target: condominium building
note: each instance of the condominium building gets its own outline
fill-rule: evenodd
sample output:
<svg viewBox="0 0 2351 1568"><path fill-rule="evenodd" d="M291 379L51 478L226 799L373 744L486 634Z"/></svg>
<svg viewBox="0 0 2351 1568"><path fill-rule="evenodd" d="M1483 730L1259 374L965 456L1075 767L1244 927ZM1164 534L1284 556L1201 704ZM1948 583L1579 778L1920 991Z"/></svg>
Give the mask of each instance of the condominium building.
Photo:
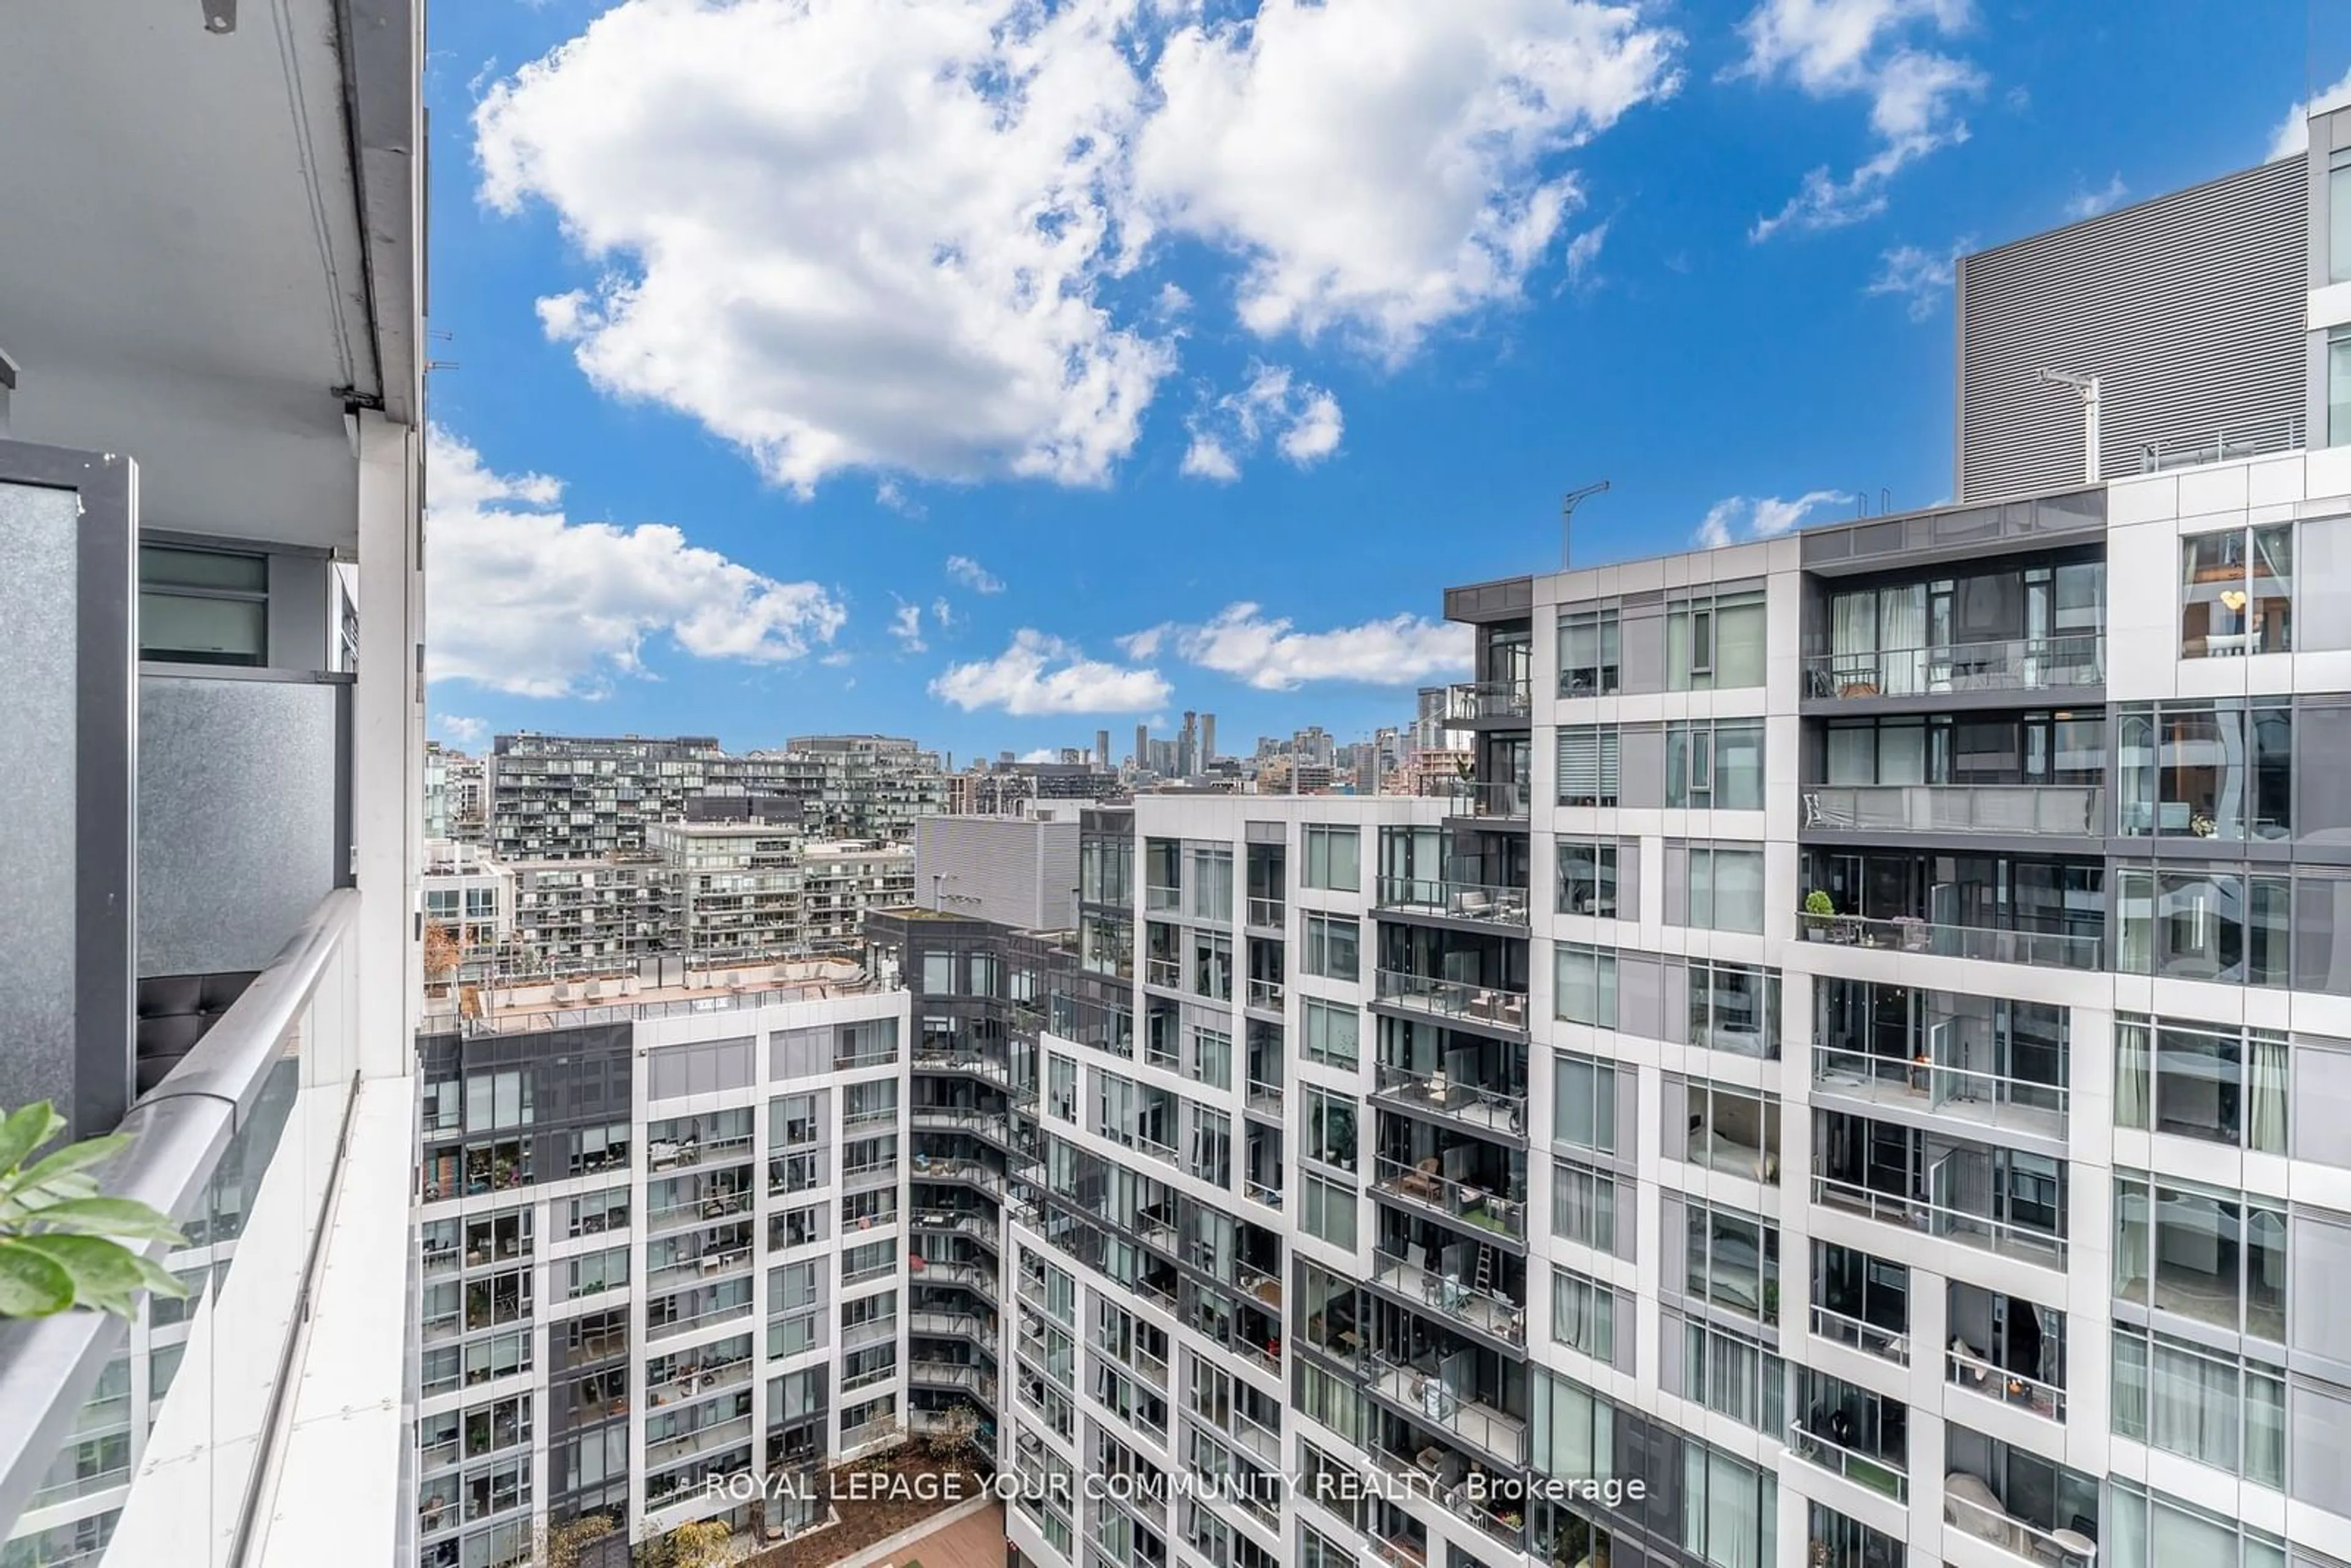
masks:
<svg viewBox="0 0 2351 1568"><path fill-rule="evenodd" d="M796 802L789 802L789 820L778 821L758 816L655 823L646 827L647 848L662 860L659 880L671 947L696 964L717 965L807 951L800 819Z"/></svg>
<svg viewBox="0 0 2351 1568"><path fill-rule="evenodd" d="M914 870L915 851L914 844L865 841L807 843L802 855L802 931L812 951L842 952L862 945L867 916L872 913L912 907L916 902Z"/></svg>
<svg viewBox="0 0 2351 1568"><path fill-rule="evenodd" d="M0 1338L0 1561L14 1568L89 1563L284 1564L395 1560L413 1512L406 1486L414 1024L422 982L417 878L423 792L423 6L411 0L285 0L274 5L0 6L0 720L35 759L0 817L0 850L21 899L0 936L12 1000L0 1058L0 1106L51 1101L78 1137L121 1133L125 1146L90 1173L104 1191L174 1215L186 1244L147 1251L190 1288L186 1299L141 1299L131 1322L93 1309L6 1322ZM26 1305L16 1268L7 1311Z"/></svg>
<svg viewBox="0 0 2351 1568"><path fill-rule="evenodd" d="M900 737L859 735L799 737L789 739L783 757L812 773L808 827L812 835L838 840L870 839L911 845L915 820L946 810L946 775L938 753L923 749L915 741Z"/></svg>
<svg viewBox="0 0 2351 1568"><path fill-rule="evenodd" d="M420 1338L414 1531L417 1560L434 1568L526 1561L546 1523L601 1515L622 1549L685 1520L716 1517L771 1539L819 1522L814 1499L713 1497L705 1477L797 1474L899 1437L904 1389L903 1087L908 996L841 982L776 985L765 971L697 974L698 986L642 990L615 1004L565 1010L547 991L421 1039Z"/></svg>

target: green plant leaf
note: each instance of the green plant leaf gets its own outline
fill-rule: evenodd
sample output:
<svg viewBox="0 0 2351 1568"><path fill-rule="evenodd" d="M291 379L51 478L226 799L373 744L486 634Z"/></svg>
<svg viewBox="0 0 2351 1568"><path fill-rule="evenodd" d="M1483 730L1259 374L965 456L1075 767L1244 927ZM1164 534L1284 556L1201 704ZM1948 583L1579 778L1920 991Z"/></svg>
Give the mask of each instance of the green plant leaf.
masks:
<svg viewBox="0 0 2351 1568"><path fill-rule="evenodd" d="M18 1238L15 1245L36 1252L56 1263L69 1276L74 1301L127 1317L135 1312L136 1293L144 1282L136 1255L117 1242L91 1237L58 1235L39 1235Z"/></svg>
<svg viewBox="0 0 2351 1568"><path fill-rule="evenodd" d="M73 1304L75 1291L72 1276L63 1266L37 1250L0 1238L0 1318L37 1318L62 1312Z"/></svg>
<svg viewBox="0 0 2351 1568"><path fill-rule="evenodd" d="M66 1123L47 1101L25 1104L0 1123L0 1173L11 1172L32 1153L65 1129Z"/></svg>
<svg viewBox="0 0 2351 1568"><path fill-rule="evenodd" d="M0 1193L25 1201L28 1196L54 1186L62 1178L72 1176L115 1155L129 1145L130 1135L118 1134L81 1141L54 1153L0 1185ZM71 1196L85 1196L79 1190Z"/></svg>
<svg viewBox="0 0 2351 1568"><path fill-rule="evenodd" d="M172 1246L184 1245L185 1238L166 1217L147 1205L131 1199L107 1197L90 1197L68 1199L31 1211L30 1219L60 1233L106 1237L129 1241L161 1241Z"/></svg>
<svg viewBox="0 0 2351 1568"><path fill-rule="evenodd" d="M134 1251L130 1254L140 1273L144 1287L153 1295L172 1300L184 1300L190 1295L190 1288L184 1281L160 1265Z"/></svg>

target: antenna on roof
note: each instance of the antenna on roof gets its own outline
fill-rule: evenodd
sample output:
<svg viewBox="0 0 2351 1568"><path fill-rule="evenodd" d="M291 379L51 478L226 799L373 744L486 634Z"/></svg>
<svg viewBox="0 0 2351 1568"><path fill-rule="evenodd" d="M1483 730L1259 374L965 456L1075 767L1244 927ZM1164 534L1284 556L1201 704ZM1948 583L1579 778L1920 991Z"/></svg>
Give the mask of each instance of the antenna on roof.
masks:
<svg viewBox="0 0 2351 1568"><path fill-rule="evenodd" d="M1567 570L1570 564L1573 514L1582 502L1595 495L1608 491L1611 487L1611 481L1604 479L1568 493L1562 500L1562 570Z"/></svg>

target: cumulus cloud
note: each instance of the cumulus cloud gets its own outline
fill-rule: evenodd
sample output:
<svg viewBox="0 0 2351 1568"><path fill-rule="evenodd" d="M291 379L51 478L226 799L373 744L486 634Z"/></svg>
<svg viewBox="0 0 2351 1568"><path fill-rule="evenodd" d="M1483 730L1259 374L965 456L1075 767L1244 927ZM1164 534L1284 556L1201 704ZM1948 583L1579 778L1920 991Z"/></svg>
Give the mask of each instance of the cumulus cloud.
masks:
<svg viewBox="0 0 2351 1568"><path fill-rule="evenodd" d="M1701 548L1719 548L1742 538L1750 540L1777 537L1801 525L1811 513L1821 507L1848 500L1846 493L1832 490L1813 490L1794 498L1729 497L1711 506L1693 538Z"/></svg>
<svg viewBox="0 0 2351 1568"><path fill-rule="evenodd" d="M1949 298L1955 282L1957 260L1974 244L1972 236L1957 241L1949 250L1938 253L1913 246L1900 246L1881 253L1879 267L1864 290L1873 296L1888 296L1905 300L1907 316L1914 321L1926 321Z"/></svg>
<svg viewBox="0 0 2351 1568"><path fill-rule="evenodd" d="M1255 602L1235 602L1201 625L1162 624L1121 638L1119 646L1132 658L1148 660L1166 650L1198 666L1236 678L1259 690L1288 690L1313 681L1344 681L1389 685L1419 684L1435 675L1465 672L1470 664L1474 637L1470 627L1405 614L1322 632L1300 632L1288 618L1267 617Z"/></svg>
<svg viewBox="0 0 2351 1568"><path fill-rule="evenodd" d="M473 447L437 428L429 436L427 525L433 576L429 599L428 675L533 697L597 696L619 675L643 675L643 651L648 639L664 638L693 657L770 664L796 660L831 642L847 619L843 607L817 583L780 581L688 541L674 525L572 522L560 511L560 482L542 475L503 476L487 468Z"/></svg>
<svg viewBox="0 0 2351 1568"><path fill-rule="evenodd" d="M1059 753L1052 747L1037 747L1021 754L1019 760L1024 763L1037 764L1056 762Z"/></svg>
<svg viewBox="0 0 2351 1568"><path fill-rule="evenodd" d="M929 685L931 695L967 711L991 707L1017 716L1153 711L1166 701L1173 688L1152 668L1123 666L1089 658L1065 640L1025 627L1018 631L1005 652L995 658L954 665Z"/></svg>
<svg viewBox="0 0 2351 1568"><path fill-rule="evenodd" d="M897 640L904 653L919 653L926 651L927 645L921 633L922 606L899 600L889 628L890 634Z"/></svg>
<svg viewBox="0 0 2351 1568"><path fill-rule="evenodd" d="M1636 6L1581 0L1358 0L1345 7L1264 0L1252 18L1225 21L1161 0L620 0L564 46L490 86L474 113L483 198L500 213L543 204L580 250L592 275L538 301L542 325L603 392L682 411L745 451L770 478L802 493L850 467L952 479L1027 476L1069 485L1101 485L1135 445L1145 410L1176 365L1189 297L1139 277L1174 240L1197 241L1235 267L1234 305L1249 330L1313 338L1332 329L1393 361L1434 328L1519 296L1527 275L1551 260L1582 192L1562 156L1642 102L1673 91L1680 39Z"/></svg>
<svg viewBox="0 0 2351 1568"><path fill-rule="evenodd" d="M439 714L434 716L434 725L446 740L462 747L475 747L487 737L489 730L486 721L475 717L455 715Z"/></svg>
<svg viewBox="0 0 2351 1568"><path fill-rule="evenodd" d="M959 554L947 557L944 567L949 576L978 594L990 595L1004 591L1006 584L972 558Z"/></svg>
<svg viewBox="0 0 2351 1568"><path fill-rule="evenodd" d="M1297 380L1288 367L1257 363L1250 366L1246 387L1206 402L1186 421L1191 438L1180 469L1186 476L1229 483L1240 476L1240 461L1270 435L1278 454L1299 468L1311 467L1336 452L1343 434L1343 415L1336 398L1326 390Z"/></svg>
<svg viewBox="0 0 2351 1568"><path fill-rule="evenodd" d="M2351 70L2321 90L2310 99L2297 102L2290 108L2272 136L2267 156L2272 161L2305 152L2308 146L2308 115L2313 103L2351 88Z"/></svg>
<svg viewBox="0 0 2351 1568"><path fill-rule="evenodd" d="M1764 0L1740 26L1749 51L1727 74L1768 82L1786 80L1814 99L1865 96L1876 150L1848 173L1840 177L1825 165L1812 170L1780 212L1757 220L1750 235L1760 243L1786 228L1829 229L1864 221L1886 209L1887 185L1909 162L1968 139L1968 126L1956 111L1957 100L1981 93L1987 79L1970 62L1911 41L1922 34L1938 37L1962 30L1970 19L1969 0Z"/></svg>
<svg viewBox="0 0 2351 1568"><path fill-rule="evenodd" d="M2078 221L2101 214L2119 205L2128 194L2128 188L2117 171L2105 187L2094 191L2078 186L2064 205L2064 215L2070 221Z"/></svg>

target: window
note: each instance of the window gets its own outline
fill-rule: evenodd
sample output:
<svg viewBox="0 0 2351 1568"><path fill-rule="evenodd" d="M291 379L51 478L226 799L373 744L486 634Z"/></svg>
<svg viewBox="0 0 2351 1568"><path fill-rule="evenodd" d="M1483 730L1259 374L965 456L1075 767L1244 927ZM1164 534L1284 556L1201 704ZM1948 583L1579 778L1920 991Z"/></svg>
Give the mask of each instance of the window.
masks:
<svg viewBox="0 0 2351 1568"><path fill-rule="evenodd" d="M1359 923L1353 918L1309 912L1304 918L1305 948L1301 969L1307 974L1349 981L1359 978Z"/></svg>
<svg viewBox="0 0 2351 1568"><path fill-rule="evenodd" d="M1232 940L1229 936L1196 929L1194 933L1193 988L1195 994L1217 1001L1230 1001L1232 995Z"/></svg>
<svg viewBox="0 0 2351 1568"><path fill-rule="evenodd" d="M1761 934L1764 916L1764 877L1762 851L1693 844L1687 846L1682 924L1692 928Z"/></svg>
<svg viewBox="0 0 2351 1568"><path fill-rule="evenodd" d="M2282 524L2193 536L2182 539L2181 657L2194 659L2292 651L2293 524Z"/></svg>
<svg viewBox="0 0 2351 1568"><path fill-rule="evenodd" d="M1359 1063L1360 1015L1355 1009L1311 998L1301 998L1302 1048L1306 1061L1353 1071Z"/></svg>
<svg viewBox="0 0 2351 1568"><path fill-rule="evenodd" d="M1357 1100L1311 1087L1308 1092L1307 1156L1322 1165L1353 1174L1358 1168Z"/></svg>
<svg viewBox="0 0 2351 1568"><path fill-rule="evenodd" d="M2284 1036L2260 1030L2233 1029L2126 1017L2116 1019L2116 1124L2277 1154L2287 1153L2289 1043Z"/></svg>
<svg viewBox="0 0 2351 1568"><path fill-rule="evenodd" d="M2223 1330L2282 1343L2286 1333L2285 1307L2288 1270L2286 1217L2282 1208L2233 1193L2188 1186L2155 1184L2144 1172L2116 1171L2114 1294L2117 1301L2185 1316Z"/></svg>
<svg viewBox="0 0 2351 1568"><path fill-rule="evenodd" d="M259 668L267 663L267 612L268 561L265 556L143 545L140 550L139 630L142 659Z"/></svg>
<svg viewBox="0 0 2351 1568"><path fill-rule="evenodd" d="M2331 445L2351 443L2351 328L2335 328L2330 331L2327 341L2326 362L2327 386L2327 443Z"/></svg>
<svg viewBox="0 0 2351 1568"><path fill-rule="evenodd" d="M1571 1270L1554 1268L1552 1274L1552 1340L1605 1364L1621 1365L1616 1359L1616 1321L1619 1299L1615 1291L1605 1283Z"/></svg>
<svg viewBox="0 0 2351 1568"><path fill-rule="evenodd" d="M1311 888L1350 892L1361 891L1359 839L1356 829L1311 825L1304 828L1305 862L1301 885Z"/></svg>
<svg viewBox="0 0 2351 1568"><path fill-rule="evenodd" d="M1217 1187L1230 1186L1232 1142L1228 1114L1195 1105L1192 1109L1192 1154L1190 1169L1193 1176Z"/></svg>
<svg viewBox="0 0 2351 1568"><path fill-rule="evenodd" d="M1353 1186L1329 1181L1311 1173L1302 1173L1303 1206L1301 1218L1305 1231L1333 1246L1351 1252L1357 1247L1357 1191Z"/></svg>
<svg viewBox="0 0 2351 1568"><path fill-rule="evenodd" d="M1563 612L1559 620L1561 663L1559 695L1564 699L1612 695L1619 691L1621 651L1619 612L1613 604L1601 609Z"/></svg>
<svg viewBox="0 0 2351 1568"><path fill-rule="evenodd" d="M1609 1400L1558 1375L1537 1369L1533 1374L1532 1467L1536 1471L1557 1477L1606 1477L1616 1473L1614 1439L1617 1427L1616 1408ZM1768 1552L1741 1568L1767 1568L1772 1560Z"/></svg>
<svg viewBox="0 0 2351 1568"><path fill-rule="evenodd" d="M1233 856L1229 847L1196 846L1191 849L1191 913L1193 917L1229 924L1233 918Z"/></svg>
<svg viewBox="0 0 2351 1568"><path fill-rule="evenodd" d="M1612 1255L1625 1256L1618 1249L1620 1193L1615 1179L1603 1172L1562 1161L1554 1164L1552 1220L1553 1234L1559 1239ZM1628 1249L1632 1239L1628 1215L1622 1234Z"/></svg>
<svg viewBox="0 0 2351 1568"><path fill-rule="evenodd" d="M2293 831L2292 793L2294 715L2287 699L2170 703L2125 707L2118 716L2116 764L2117 831L2125 836L2163 836L2227 841L2286 839Z"/></svg>
<svg viewBox="0 0 2351 1568"><path fill-rule="evenodd" d="M1635 913L1628 904L1619 912L1619 845L1614 841L1562 841L1557 847L1559 883L1557 912L1613 918L1632 918Z"/></svg>
<svg viewBox="0 0 2351 1568"><path fill-rule="evenodd" d="M1685 1464L1681 1542L1686 1549L1719 1568L1755 1568L1776 1561L1776 1475L1712 1449L1702 1442L1686 1438L1682 1446Z"/></svg>
<svg viewBox="0 0 2351 1568"><path fill-rule="evenodd" d="M2331 152L2328 159L2327 200L2329 222L2327 276L2329 282L2351 281L2351 148L2337 148Z"/></svg>
<svg viewBox="0 0 2351 1568"><path fill-rule="evenodd" d="M1189 1076L1195 1081L1219 1090L1230 1089L1232 1058L1231 1039L1228 1034L1195 1026L1192 1030L1193 1051Z"/></svg>
<svg viewBox="0 0 2351 1568"><path fill-rule="evenodd" d="M1668 724L1667 730L1666 772L1667 805L1674 809L1761 810L1763 803L1763 726L1761 720L1703 720Z"/></svg>
<svg viewBox="0 0 2351 1568"><path fill-rule="evenodd" d="M1570 944L1555 945L1555 1016L1562 1020L1611 1029L1616 1028L1616 955L1613 950Z"/></svg>
<svg viewBox="0 0 2351 1568"><path fill-rule="evenodd" d="M1604 1155L1614 1155L1617 1149L1616 1125L1617 1092L1616 1070L1613 1065L1588 1057L1561 1053L1555 1057L1553 1141Z"/></svg>
<svg viewBox="0 0 2351 1568"><path fill-rule="evenodd" d="M1778 1322L1779 1291L1779 1234L1777 1228L1753 1217L1691 1201L1684 1205L1687 1294L1771 1324Z"/></svg>
<svg viewBox="0 0 2351 1568"><path fill-rule="evenodd" d="M1614 726L1562 726L1558 732L1557 803L1562 806L1589 807L1613 807L1618 803L1620 737Z"/></svg>
<svg viewBox="0 0 2351 1568"><path fill-rule="evenodd" d="M2235 870L2215 870L2207 862L2191 867L2117 867L2116 967L2122 972L2267 987L2289 985L2291 886L2285 874L2244 874ZM2306 938L2304 951L2315 950Z"/></svg>
<svg viewBox="0 0 2351 1568"><path fill-rule="evenodd" d="M2285 1568L2287 1551L2284 1542L2253 1526L2148 1490L2120 1476L2111 1477L2105 1528L2100 1539L2100 1561L2113 1568ZM2294 1560L2314 1568L2323 1559L2297 1549Z"/></svg>
<svg viewBox="0 0 2351 1568"><path fill-rule="evenodd" d="M1761 590L1724 594L1703 592L1668 601L1667 626L1667 687L1672 691L1759 687L1765 684L1766 596Z"/></svg>
<svg viewBox="0 0 2351 1568"><path fill-rule="evenodd" d="M1661 1313L1662 1384L1670 1391L1758 1430L1778 1436L1787 1431L1785 1362L1754 1337L1668 1311Z"/></svg>
<svg viewBox="0 0 2351 1568"><path fill-rule="evenodd" d="M1694 960L1687 965L1688 1044L1773 1061L1779 1057L1780 977L1778 970Z"/></svg>
<svg viewBox="0 0 2351 1568"><path fill-rule="evenodd" d="M573 1300L624 1285L629 1278L630 1249L622 1247L575 1257L568 1260L567 1300Z"/></svg>
<svg viewBox="0 0 2351 1568"><path fill-rule="evenodd" d="M2113 1346L2113 1427L2116 1434L2273 1488L2283 1488L2285 1458L2285 1384L2283 1367L2200 1347L2189 1342L2128 1324L2116 1323Z"/></svg>

